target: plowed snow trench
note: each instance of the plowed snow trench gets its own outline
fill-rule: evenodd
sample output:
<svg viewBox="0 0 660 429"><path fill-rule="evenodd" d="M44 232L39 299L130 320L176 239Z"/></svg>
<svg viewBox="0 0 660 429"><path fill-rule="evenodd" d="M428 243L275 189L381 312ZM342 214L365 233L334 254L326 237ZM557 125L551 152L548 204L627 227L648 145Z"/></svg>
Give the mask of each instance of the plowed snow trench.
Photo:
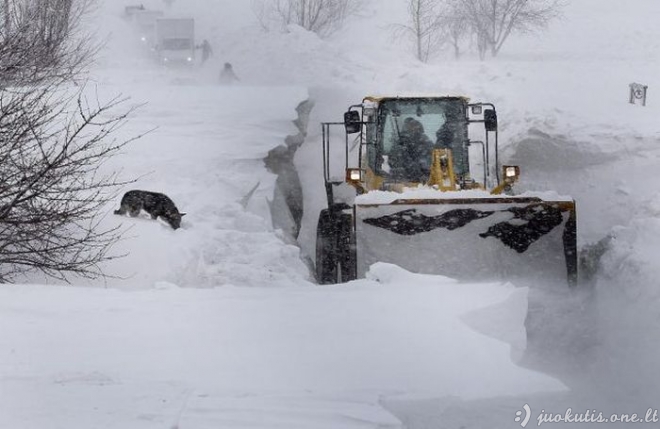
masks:
<svg viewBox="0 0 660 429"><path fill-rule="evenodd" d="M125 152L105 167L121 169L123 177L138 180L127 189L144 189L167 194L185 214L181 230L173 231L163 222L150 220L146 214L139 218L108 215L104 220L104 226L120 224L130 229L114 251L128 255L107 265L106 272L125 279L109 279L106 284L120 287L124 284L149 286L161 280L182 286L273 285L307 284L309 272L288 232L271 222L271 208L281 202L273 196L282 189L276 186L277 176L267 170L264 160L273 149L283 145L287 137L299 133L293 123L297 116L296 107L308 97L305 88L291 87L266 88L245 86L225 87L209 82L200 70L154 70L153 66L140 73L135 71L129 76L110 71L103 80L102 95L116 93L130 94L128 105L139 106L118 137L127 138L146 132L144 136L129 145ZM109 214L116 207L107 207Z"/></svg>

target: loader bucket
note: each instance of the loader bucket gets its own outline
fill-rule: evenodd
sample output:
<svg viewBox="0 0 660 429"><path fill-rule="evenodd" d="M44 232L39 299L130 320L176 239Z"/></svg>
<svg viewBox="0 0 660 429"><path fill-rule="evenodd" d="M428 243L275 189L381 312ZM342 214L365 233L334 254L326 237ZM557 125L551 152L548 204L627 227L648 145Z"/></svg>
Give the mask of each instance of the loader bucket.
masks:
<svg viewBox="0 0 660 429"><path fill-rule="evenodd" d="M358 276L363 276L370 265L378 261L389 262L414 272L442 275L467 281L512 281L525 279L568 282L573 287L577 281L576 222L575 201L568 199L551 201L536 197L489 196L487 197L467 198L398 199L385 203L371 203L363 198L355 204Z"/></svg>

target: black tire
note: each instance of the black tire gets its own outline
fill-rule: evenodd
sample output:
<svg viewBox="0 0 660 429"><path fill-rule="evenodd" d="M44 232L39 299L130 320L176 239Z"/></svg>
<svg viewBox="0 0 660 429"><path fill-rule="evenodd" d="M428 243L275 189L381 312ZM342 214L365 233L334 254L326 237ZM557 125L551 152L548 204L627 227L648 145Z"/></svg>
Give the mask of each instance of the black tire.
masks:
<svg viewBox="0 0 660 429"><path fill-rule="evenodd" d="M569 287L575 287L579 285L578 269L579 265L578 261L577 242L577 228L576 215L574 211L572 211L569 216L564 228L563 237L564 251L567 270L567 280Z"/></svg>
<svg viewBox="0 0 660 429"><path fill-rule="evenodd" d="M337 254L338 234L336 217L331 214L329 210L325 209L320 212L317 228L316 249L316 276L318 284L333 284L338 282L338 259Z"/></svg>
<svg viewBox="0 0 660 429"><path fill-rule="evenodd" d="M340 214L338 222L338 242L337 249L339 268L339 278L342 283L357 279L357 260L355 240L355 235L353 232L353 225L352 216L348 214Z"/></svg>

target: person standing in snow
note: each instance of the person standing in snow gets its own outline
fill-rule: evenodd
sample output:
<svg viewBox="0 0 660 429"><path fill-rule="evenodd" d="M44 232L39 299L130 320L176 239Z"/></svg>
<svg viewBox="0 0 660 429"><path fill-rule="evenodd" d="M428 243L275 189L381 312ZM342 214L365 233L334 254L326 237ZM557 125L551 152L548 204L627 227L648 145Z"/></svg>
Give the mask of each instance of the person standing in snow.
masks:
<svg viewBox="0 0 660 429"><path fill-rule="evenodd" d="M201 49L202 53L202 58L201 60L203 65L209 58L210 58L213 53L213 51L210 44L205 38L199 47Z"/></svg>
<svg viewBox="0 0 660 429"><path fill-rule="evenodd" d="M233 83L239 81L239 79L236 75L230 62L226 62L223 69L221 70L219 78L219 82L224 85L232 84Z"/></svg>

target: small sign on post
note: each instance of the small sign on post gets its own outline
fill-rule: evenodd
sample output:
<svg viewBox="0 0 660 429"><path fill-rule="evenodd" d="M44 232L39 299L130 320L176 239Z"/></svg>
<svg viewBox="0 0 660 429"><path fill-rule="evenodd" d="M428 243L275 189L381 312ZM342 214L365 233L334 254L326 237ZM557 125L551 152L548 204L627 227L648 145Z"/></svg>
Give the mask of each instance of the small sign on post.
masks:
<svg viewBox="0 0 660 429"><path fill-rule="evenodd" d="M646 104L646 98L647 90L648 86L637 83L632 83L628 86L630 86L630 95L629 100L630 104L637 104L638 100L642 104L640 105L645 106Z"/></svg>

